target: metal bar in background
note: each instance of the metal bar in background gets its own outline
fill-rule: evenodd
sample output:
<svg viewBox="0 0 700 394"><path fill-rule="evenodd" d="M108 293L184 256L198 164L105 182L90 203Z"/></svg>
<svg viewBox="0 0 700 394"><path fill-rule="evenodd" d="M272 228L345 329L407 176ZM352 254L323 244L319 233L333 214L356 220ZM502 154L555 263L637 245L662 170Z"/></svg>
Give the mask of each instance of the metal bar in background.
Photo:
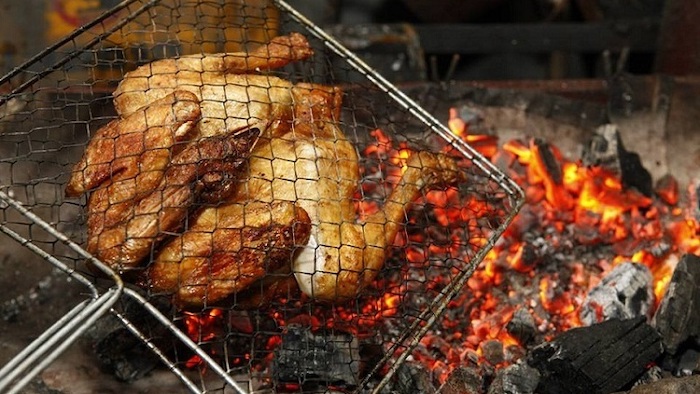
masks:
<svg viewBox="0 0 700 394"><path fill-rule="evenodd" d="M563 51L593 53L599 53L605 50L620 50L625 47L637 52L655 52L660 23L656 20L632 20L628 21L594 22L590 23L544 23L522 24L419 24L415 25L423 50L429 54L482 54L505 53L545 53L555 51Z"/></svg>

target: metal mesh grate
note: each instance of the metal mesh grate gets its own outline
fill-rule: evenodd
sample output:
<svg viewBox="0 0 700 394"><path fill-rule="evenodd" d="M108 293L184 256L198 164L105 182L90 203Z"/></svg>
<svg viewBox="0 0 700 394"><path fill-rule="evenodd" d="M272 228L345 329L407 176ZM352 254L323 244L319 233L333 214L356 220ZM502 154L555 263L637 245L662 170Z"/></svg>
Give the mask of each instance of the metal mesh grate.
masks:
<svg viewBox="0 0 700 394"><path fill-rule="evenodd" d="M123 295L154 316L166 333L135 327L123 311L114 313L146 343L158 348L159 355L193 392L222 390L228 386L242 392L241 379L257 389L298 391L339 386L360 391L381 390L460 289L521 206L523 195L515 184L392 85L283 2L179 1L127 1L0 79L0 183L5 201L20 202L36 216L19 213L12 205L3 205L1 227L48 260L55 260L95 282L95 298L112 291L115 282L96 278L81 248L71 247L69 240L86 247L131 283ZM193 88L201 97L174 98L160 106L177 119L176 102L201 103L201 116L188 124L206 135L204 123L210 120L214 136L187 137L159 150L167 152L166 168L156 171L154 185L147 184L145 164L139 173L126 178L137 191L119 202L114 188L101 195L108 208L92 210L85 193L64 197L76 163L89 151L88 142L102 138L112 143L91 160L107 157L112 173L98 188L125 178L112 167L119 150L104 132L111 121L128 118L125 108L115 111L115 90L128 71L145 72L157 83L181 85L163 90L130 88L153 109L154 101L192 81L193 70L180 68L159 71L154 61L204 53L255 51L277 37L300 32L308 41L314 55L271 69L252 69L245 73L277 81L285 92L256 97L262 83L227 79L206 94L206 59L202 59L202 84ZM89 215L110 215L109 209L125 203L126 218L140 218L136 207L146 194L156 199L157 232L133 237L126 226L119 227L123 243L144 243L143 255L125 264L123 248L114 256L99 239L100 229L88 236ZM271 197L289 185L297 197L290 204L251 190L251 178L266 178L252 170L252 161L265 159L271 168ZM140 138L159 127L178 133L172 122L150 120L148 110L135 110L138 117L152 123L141 128ZM337 218L306 218L296 208L329 204L319 212L340 212ZM206 156L203 142L232 145L228 156ZM177 205L168 206L169 187L188 193ZM344 185L330 199L321 192L327 183ZM186 346L162 349L163 334ZM146 148L122 155L122 160L143 159ZM450 172L431 159L453 162L459 170ZM173 163L192 170L189 176L179 179ZM181 211L170 225L161 217L168 210ZM339 261L340 269L318 265L320 258ZM259 137L252 154L242 139ZM316 180L297 166L308 165L319 174ZM47 237L40 230L47 223L58 233ZM199 223L206 214L218 218L208 225ZM357 180L343 171L356 165ZM225 115L206 118L219 106ZM325 287L318 284L323 276L334 282ZM368 283L355 292L355 284L363 278ZM180 159L189 148L195 159ZM365 247L352 240L358 233ZM378 272L367 265L379 261ZM401 200L396 190L407 189ZM313 266L299 265L300 257ZM270 138L277 130L287 132Z"/></svg>

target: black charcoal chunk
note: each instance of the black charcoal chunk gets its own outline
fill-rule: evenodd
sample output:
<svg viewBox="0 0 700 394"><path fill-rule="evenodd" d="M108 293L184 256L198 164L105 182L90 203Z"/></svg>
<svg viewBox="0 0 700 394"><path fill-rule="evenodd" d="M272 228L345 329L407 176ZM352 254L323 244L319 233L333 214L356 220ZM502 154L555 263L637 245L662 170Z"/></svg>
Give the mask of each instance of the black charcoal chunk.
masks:
<svg viewBox="0 0 700 394"><path fill-rule="evenodd" d="M418 363L404 362L398 368L392 380L381 390L382 394L431 394L436 392L437 387L433 384L430 371L424 366Z"/></svg>
<svg viewBox="0 0 700 394"><path fill-rule="evenodd" d="M625 188L633 187L646 196L651 197L653 193L653 181L650 173L644 167L638 154L633 152L629 152L624 147L617 126L613 124L607 124L598 128L592 138L582 155L583 164L587 166L599 166L607 169L620 176L622 183Z"/></svg>
<svg viewBox="0 0 700 394"><path fill-rule="evenodd" d="M530 312L525 308L519 308L513 315L513 316L506 326L508 333L519 341L523 345L529 344L534 338L537 332L536 322Z"/></svg>
<svg viewBox="0 0 700 394"><path fill-rule="evenodd" d="M482 375L478 369L470 367L460 367L452 371L445 383L440 388L438 392L440 394L481 394L485 390L483 389L484 381Z"/></svg>
<svg viewBox="0 0 700 394"><path fill-rule="evenodd" d="M613 319L586 327L575 328L563 333L550 342L535 347L528 356L528 364L538 369L541 377L537 392L543 394L568 393L573 394L610 393L632 384L662 352L661 338L654 328L647 324L644 317L627 320Z"/></svg>
<svg viewBox="0 0 700 394"><path fill-rule="evenodd" d="M666 292L661 301L652 322L661 335L666 352L671 355L675 354L683 342L692 341L696 346L700 345L700 257L690 254L686 254L681 258L674 271Z"/></svg>
<svg viewBox="0 0 700 394"><path fill-rule="evenodd" d="M278 382L299 384L303 387L322 386L338 386L351 387L357 385L360 365L359 347L357 339L350 334L328 332L323 330L313 331L310 328L298 325L289 325L282 337L282 343L275 349L272 367L272 375Z"/></svg>

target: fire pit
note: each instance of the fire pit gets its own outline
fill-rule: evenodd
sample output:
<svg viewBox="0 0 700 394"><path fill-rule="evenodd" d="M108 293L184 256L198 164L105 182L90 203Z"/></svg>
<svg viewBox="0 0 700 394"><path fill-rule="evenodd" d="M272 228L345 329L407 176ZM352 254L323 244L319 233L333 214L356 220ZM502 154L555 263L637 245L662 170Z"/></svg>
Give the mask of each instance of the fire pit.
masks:
<svg viewBox="0 0 700 394"><path fill-rule="evenodd" d="M12 367L32 356L37 378L18 382L37 391L179 391L184 386L192 392L502 392L614 392L671 375L697 372L698 251L700 247L692 147L678 142L693 136L661 132L663 122L679 111L665 94L670 84L690 98L683 81L626 80L639 89L628 103L646 108L625 117L608 105L615 88L599 82L580 83L591 92L577 92L573 81L565 91L569 96L589 95L583 101L543 93L553 86L524 86L518 94L506 89L507 83L484 86L449 84L407 84L397 89L280 1L281 15L269 7L237 4L237 20L226 19L208 2L187 3L174 9L158 2L128 1L0 80L0 117L0 178L3 184L2 231L15 240L3 260L6 287L17 289L0 301L1 328L9 334L2 355L3 363L27 348ZM89 265L102 266L77 245L87 245L85 200L63 197L72 169L97 131L116 118L112 94L126 72L158 59L207 52L255 50L277 35L302 31L316 54L270 73L286 80L338 86L344 89L338 124L356 149L361 177L352 200L359 222L381 210L410 167L409 159L422 150L457 157L467 180L422 191L405 215L379 275L355 298L324 303L288 288L255 309L246 304L252 295L267 298L270 281L293 278L289 271L268 272L268 278L221 304L185 308L172 304L172 294L136 280L125 284L105 266L106 277L96 275ZM69 346L44 359L54 362L46 369L30 342L58 320L56 339ZM72 307L96 313L65 321ZM190 228L185 224L167 234L174 239ZM1 385L15 377L0 374ZM138 268L147 272L150 260Z"/></svg>
<svg viewBox="0 0 700 394"><path fill-rule="evenodd" d="M36 265L27 275L36 276L37 286L8 296L5 305L15 319L38 313L57 325L30 345L22 336L13 349L27 348L21 353L9 351L5 359L14 356L0 384L15 391L27 384L69 391L95 382L58 368L45 371L39 380L31 380L83 333L89 346L87 366L98 365L122 382L108 382L107 387L138 387L149 384L162 388L172 383L157 373L162 362L192 392L233 390L238 392L338 390L377 391L388 388L418 345L502 234L522 203L521 190L495 166L401 92L283 2L275 2L280 11L241 2L232 13L239 19L224 19L208 1L188 3L174 9L158 2L127 1L1 79L2 88L0 130L2 158L2 231L17 242L17 260L7 257L8 265L17 270ZM398 233L382 252L386 257L375 278L355 296L321 301L288 285L270 297L270 282L287 283L307 271L271 270L259 281L212 306L172 303L173 292L157 287L138 273L148 273L163 243L183 235L209 201L191 209L180 227L161 229L144 262L122 278L78 245L89 245L90 199L64 197L74 168L97 135L102 137L123 114L115 113L113 92L127 72L158 59L218 51L255 51L278 35L303 32L315 54L309 58L269 72L270 76L299 85L338 86L343 92L336 125L354 146L360 180L351 199L339 203L351 203L359 223L372 219L397 200L386 201L397 190L412 190L410 200L400 206L401 217L386 224ZM459 182L434 181L430 189L423 190L423 179L408 181L432 157L444 157L457 164ZM88 294L73 315L67 307L42 311L75 282L88 289L70 291L76 299ZM53 365L70 365L78 354L72 349ZM424 176L440 180L440 168L433 166ZM45 357L33 350L38 347L54 352ZM41 268L46 261L59 269L55 272ZM119 155L117 148L105 150L105 155ZM264 297L265 302L244 302Z"/></svg>

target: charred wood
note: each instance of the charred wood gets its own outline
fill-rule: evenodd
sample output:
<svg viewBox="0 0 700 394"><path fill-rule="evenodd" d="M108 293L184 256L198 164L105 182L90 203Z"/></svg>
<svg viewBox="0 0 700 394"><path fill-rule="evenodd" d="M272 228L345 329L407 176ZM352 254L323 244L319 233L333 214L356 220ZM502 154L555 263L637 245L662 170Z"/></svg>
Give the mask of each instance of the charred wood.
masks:
<svg viewBox="0 0 700 394"><path fill-rule="evenodd" d="M436 392L437 388L434 384L430 372L423 365L416 363L403 363L398 368L393 379L388 386L385 386L381 393L386 394L431 394Z"/></svg>
<svg viewBox="0 0 700 394"><path fill-rule="evenodd" d="M678 182L674 176L667 174L659 179L656 183L655 188L655 193L661 200L670 205L676 205L679 200L679 186Z"/></svg>
<svg viewBox="0 0 700 394"><path fill-rule="evenodd" d="M575 328L561 334L552 341L534 348L528 357L528 363L539 370L541 377L537 392L545 394L550 393L609 393L631 384L644 372L649 363L657 359L662 353L661 339L658 333L641 318L626 320L613 319L587 327Z"/></svg>
<svg viewBox="0 0 700 394"><path fill-rule="evenodd" d="M505 361L505 355L503 345L500 341L493 339L495 340L488 340L483 342L480 347L481 347L482 353L485 360L492 365L496 365L501 363Z"/></svg>
<svg viewBox="0 0 700 394"><path fill-rule="evenodd" d="M650 270L642 264L627 262L617 266L597 285L590 291L580 309L579 316L584 325L590 325L614 318L621 319L629 319L641 316L649 317L654 301L652 286L653 279Z"/></svg>
<svg viewBox="0 0 700 394"><path fill-rule="evenodd" d="M99 319L90 329L87 333L87 339L91 342L100 369L104 372L112 375L118 380L126 382L133 382L145 376L161 365L161 361L145 344L123 325L121 321L114 315L108 314ZM127 300L122 308L121 313L128 318L133 325L143 332L150 333L151 338L157 342L157 338L165 338L169 335L167 330L148 314L144 314L142 308ZM164 340L156 345L168 354L172 351L172 342Z"/></svg>
<svg viewBox="0 0 700 394"><path fill-rule="evenodd" d="M644 167L638 154L625 149L617 126L612 124L608 124L602 126L597 129L589 144L584 151L582 157L583 164L589 166L599 166L607 169L620 176L622 183L625 188L633 187L646 196L651 198L653 191L653 184L651 174Z"/></svg>

